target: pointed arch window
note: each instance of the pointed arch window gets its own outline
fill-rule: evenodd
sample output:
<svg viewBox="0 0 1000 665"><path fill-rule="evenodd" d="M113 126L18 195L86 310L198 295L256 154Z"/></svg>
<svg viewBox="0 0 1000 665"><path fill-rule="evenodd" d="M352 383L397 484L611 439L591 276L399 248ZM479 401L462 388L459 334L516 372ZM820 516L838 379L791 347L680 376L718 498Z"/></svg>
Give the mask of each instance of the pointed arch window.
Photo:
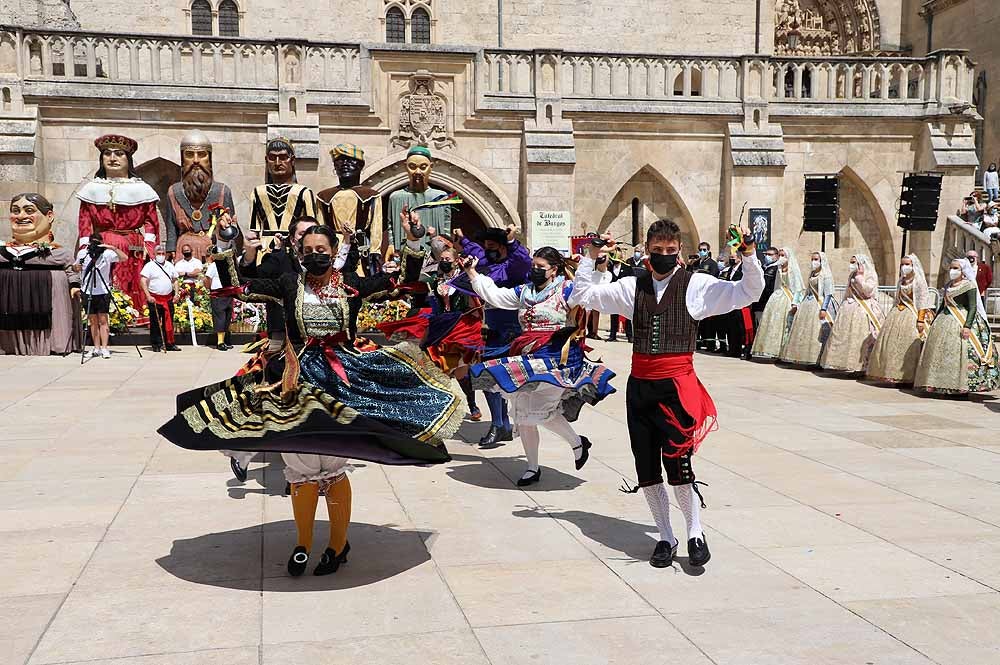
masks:
<svg viewBox="0 0 1000 665"><path fill-rule="evenodd" d="M239 10L234 0L222 0L219 5L218 11L219 19L219 32L220 36L229 37L238 37L240 33L239 19Z"/></svg>
<svg viewBox="0 0 1000 665"><path fill-rule="evenodd" d="M419 44L429 44L431 40L431 23L429 14L425 9L418 7L411 13L411 26L412 42Z"/></svg>
<svg viewBox="0 0 1000 665"><path fill-rule="evenodd" d="M191 29L193 35L200 35L211 36L213 32L212 10L208 0L194 0L191 5Z"/></svg>
<svg viewBox="0 0 1000 665"><path fill-rule="evenodd" d="M386 42L391 43L405 43L405 18L401 9L397 7L390 7L386 13L385 23L386 27Z"/></svg>

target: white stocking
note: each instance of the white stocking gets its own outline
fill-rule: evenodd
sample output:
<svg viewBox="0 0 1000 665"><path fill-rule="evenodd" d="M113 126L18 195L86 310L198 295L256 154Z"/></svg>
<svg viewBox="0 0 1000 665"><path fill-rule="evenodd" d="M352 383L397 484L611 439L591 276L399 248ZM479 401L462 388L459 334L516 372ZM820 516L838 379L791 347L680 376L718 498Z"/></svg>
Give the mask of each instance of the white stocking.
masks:
<svg viewBox="0 0 1000 665"><path fill-rule="evenodd" d="M581 438L573 429L571 425L561 413L553 415L543 423L544 427L567 441L574 449L573 451L576 459L580 459L582 455L583 449L581 445Z"/></svg>
<svg viewBox="0 0 1000 665"><path fill-rule="evenodd" d="M523 424L519 426L520 437L528 463L528 472L533 472L539 470L539 435L537 426Z"/></svg>
<svg viewBox="0 0 1000 665"><path fill-rule="evenodd" d="M688 532L688 538L703 538L703 532L700 520L700 515L701 499L694 490L693 483L689 484L674 486L675 496L680 507L684 515Z"/></svg>
<svg viewBox="0 0 1000 665"><path fill-rule="evenodd" d="M648 486L642 488L644 494L659 532L661 541L665 541L673 545L678 542L674 535L669 520L669 512L670 506L669 497L663 482L654 485Z"/></svg>

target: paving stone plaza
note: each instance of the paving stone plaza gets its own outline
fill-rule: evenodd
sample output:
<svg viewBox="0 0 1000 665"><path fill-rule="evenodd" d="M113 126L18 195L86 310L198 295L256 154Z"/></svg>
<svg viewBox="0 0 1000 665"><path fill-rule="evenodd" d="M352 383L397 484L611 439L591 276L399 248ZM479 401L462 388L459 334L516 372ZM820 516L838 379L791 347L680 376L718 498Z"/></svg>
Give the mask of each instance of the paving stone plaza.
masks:
<svg viewBox="0 0 1000 665"><path fill-rule="evenodd" d="M203 349L139 357L133 347L116 347L112 360L0 357L4 430L0 456L0 524L5 571L0 577L0 662L154 665L327 663L376 665L418 662L440 665L629 665L637 663L828 665L993 664L1000 662L1000 445L994 437L1000 403L991 394L969 401L939 400L803 371L699 354L695 365L719 406L720 426L695 457L707 507L702 516L714 558L701 572L687 567L683 549L671 569L654 569L646 562L657 534L642 496L617 491L634 473L625 427L624 386L630 346L597 342L597 352L618 374L619 392L581 415L579 430L594 441L591 463L577 473L564 445L542 434L543 480L524 492L513 485L524 466L518 441L484 452L462 440L477 441L486 425L468 422L448 445L455 461L432 468L361 466L351 475L355 498L350 532L351 557L335 576L289 578L284 567L295 532L278 454L257 458L244 485L237 482L219 453L182 451L154 432L173 412L175 393L230 376L244 357ZM321 509L316 534L326 533Z"/></svg>

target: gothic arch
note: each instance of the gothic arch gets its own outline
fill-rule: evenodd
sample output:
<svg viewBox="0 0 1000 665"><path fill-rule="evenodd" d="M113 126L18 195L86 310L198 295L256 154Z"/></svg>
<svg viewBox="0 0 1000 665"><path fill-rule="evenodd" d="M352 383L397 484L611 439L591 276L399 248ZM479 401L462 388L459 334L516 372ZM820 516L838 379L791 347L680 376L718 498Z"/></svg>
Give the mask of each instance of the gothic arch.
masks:
<svg viewBox="0 0 1000 665"><path fill-rule="evenodd" d="M520 217L514 204L501 189L483 172L465 160L451 153L435 152L431 183L444 190L458 192L466 204L471 206L487 226L502 228L512 224L523 230ZM362 183L383 192L387 193L404 185L408 179L405 168L406 150L393 153L366 167L362 175Z"/></svg>
<svg viewBox="0 0 1000 665"><path fill-rule="evenodd" d="M878 51L881 45L879 12L875 0L775 0L775 16L774 51L776 55L843 55ZM795 49L790 48L789 35L794 32L798 35L798 43Z"/></svg>
<svg viewBox="0 0 1000 665"><path fill-rule="evenodd" d="M681 227L683 243L686 248L696 247L701 240L697 227L687 207L670 182L655 168L647 164L640 168L621 184L607 206L598 226L598 233L610 232L615 238L627 243L633 232L632 218L633 210L633 200L638 198L638 227L640 242L644 240L646 230L654 220L661 218L670 218Z"/></svg>
<svg viewBox="0 0 1000 665"><path fill-rule="evenodd" d="M845 166L840 173L841 188L840 192L841 214L840 248L833 251L835 266L845 265L851 253L859 251L869 253L883 283L892 283L895 272L895 246L889 219L871 188L861 175L850 166ZM835 275L841 275L840 271L835 268Z"/></svg>

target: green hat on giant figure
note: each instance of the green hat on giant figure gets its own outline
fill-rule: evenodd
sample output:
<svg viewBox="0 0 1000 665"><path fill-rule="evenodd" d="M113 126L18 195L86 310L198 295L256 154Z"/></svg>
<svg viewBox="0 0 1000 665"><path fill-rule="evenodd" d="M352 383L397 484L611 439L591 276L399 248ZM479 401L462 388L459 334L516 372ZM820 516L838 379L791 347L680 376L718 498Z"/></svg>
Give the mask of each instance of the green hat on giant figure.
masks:
<svg viewBox="0 0 1000 665"><path fill-rule="evenodd" d="M432 157L430 149L426 146L420 145L415 145L410 147L407 153L407 157L415 155L420 155L425 157L430 160Z"/></svg>

